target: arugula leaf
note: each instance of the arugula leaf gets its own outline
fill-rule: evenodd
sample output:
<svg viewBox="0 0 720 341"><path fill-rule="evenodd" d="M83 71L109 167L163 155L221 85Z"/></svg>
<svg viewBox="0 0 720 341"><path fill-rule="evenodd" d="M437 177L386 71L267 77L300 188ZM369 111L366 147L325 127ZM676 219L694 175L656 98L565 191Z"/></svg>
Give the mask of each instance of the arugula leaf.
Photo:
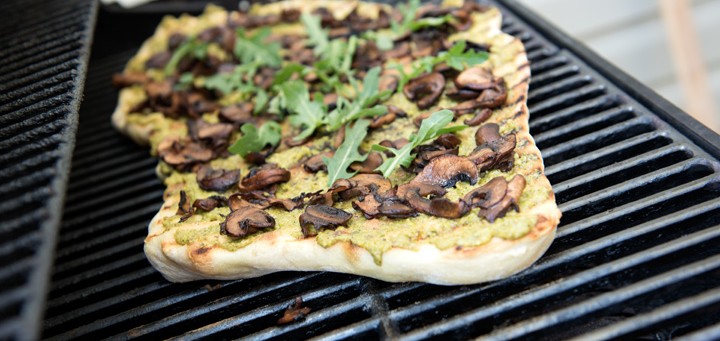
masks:
<svg viewBox="0 0 720 341"><path fill-rule="evenodd" d="M258 152L264 149L268 145L274 146L278 144L281 138L281 127L277 122L271 121L267 121L263 126L258 129L253 124L249 123L244 124L241 129L243 136L239 139L231 146L227 149L232 153L244 157L251 152Z"/></svg>
<svg viewBox="0 0 720 341"><path fill-rule="evenodd" d="M259 64L255 63L237 65L232 72L215 74L206 78L204 82L204 87L208 89L221 91L224 94L228 94L235 91L240 91L244 93L252 93L256 92L257 88L252 82L252 79L257 71Z"/></svg>
<svg viewBox="0 0 720 341"><path fill-rule="evenodd" d="M328 170L328 188L338 179L346 179L352 177L356 172L349 173L347 169L352 163L364 161L368 155L361 155L358 151L359 146L367 135L367 131L370 121L361 119L355 122L352 128L346 126L345 137L343 142L334 154L332 158L323 157L323 161L326 165Z"/></svg>
<svg viewBox="0 0 720 341"><path fill-rule="evenodd" d="M351 102L339 96L336 109L329 113L327 117L326 122L329 131L333 131L337 130L345 124L363 117L368 117L382 115L387 113L387 108L383 105L370 106L390 95L389 91L378 92L379 85L380 67L374 67L368 71L363 81L363 86L362 90L355 99Z"/></svg>
<svg viewBox="0 0 720 341"><path fill-rule="evenodd" d="M395 155L388 159L380 166L376 169L382 172L383 176L389 177L398 166L408 167L415 157L412 151L414 148L426 142L431 141L443 134L458 131L468 127L464 125L446 127L453 119L453 113L449 110L445 109L436 112L422 122L421 126L416 134L411 135L408 143L399 149L385 147L378 145L373 145L372 149L378 151L390 151Z"/></svg>
<svg viewBox="0 0 720 341"><path fill-rule="evenodd" d="M411 22L408 28L411 31L417 31L429 27L436 27L444 24L449 23L455 18L451 15L446 15L442 17L434 17L422 18Z"/></svg>
<svg viewBox="0 0 720 341"><path fill-rule="evenodd" d="M301 73L305 70L306 66L296 63L288 63L281 69L275 74L272 85L277 85L282 84L291 79L295 73Z"/></svg>
<svg viewBox="0 0 720 341"><path fill-rule="evenodd" d="M383 34L376 31L366 31L360 36L364 39L374 41L376 45L380 50L385 51L392 49L394 47L394 43L392 37L387 34Z"/></svg>
<svg viewBox="0 0 720 341"><path fill-rule="evenodd" d="M309 14L305 12L301 16L301 21L305 27L306 31L308 35L308 40L310 44L315 46L314 49L314 53L317 55L321 55L327 48L330 43L328 32L327 30L323 30L321 24L321 17L316 15Z"/></svg>
<svg viewBox="0 0 720 341"><path fill-rule="evenodd" d="M257 90L255 96L255 100L253 112L255 115L259 114L266 105L268 102L269 98L267 92L261 88L257 88Z"/></svg>
<svg viewBox="0 0 720 341"><path fill-rule="evenodd" d="M446 52L441 53L438 58L439 58L440 62L446 62L451 67L459 71L463 71L465 69L474 65L480 64L487 60L488 56L488 52L480 52L472 50L465 51L466 45L466 41L462 40L457 42Z"/></svg>
<svg viewBox="0 0 720 341"><path fill-rule="evenodd" d="M165 65L164 72L166 75L170 75L176 70L178 65L183 58L190 55L199 60L204 60L207 56L208 44L203 42L198 41L194 38L190 38L184 42L175 50L167 64Z"/></svg>
<svg viewBox="0 0 720 341"><path fill-rule="evenodd" d="M253 36L246 36L245 31L238 28L234 52L236 56L240 59L243 64L255 63L261 66L279 67L282 63L282 59L279 53L280 49L280 44L276 42L269 43L265 40L271 33L270 28L264 27L257 30Z"/></svg>
<svg viewBox="0 0 720 341"><path fill-rule="evenodd" d="M391 28L397 35L401 35L408 31L415 20L416 15L418 10L420 6L420 0L411 0L405 5L401 4L397 6L403 16L403 19L401 23L398 23L394 21L391 21Z"/></svg>
<svg viewBox="0 0 720 341"><path fill-rule="evenodd" d="M467 43L463 40L456 42L447 52L442 52L436 57L427 56L416 60L412 63L412 68L410 72L406 72L403 65L396 63L391 63L388 67L397 69L401 74L401 78L399 82L398 89L402 89L407 82L425 73L432 72L435 65L445 62L451 67L459 71L462 71L469 67L482 63L488 59L488 52L479 52L472 50L465 51Z"/></svg>
<svg viewBox="0 0 720 341"><path fill-rule="evenodd" d="M316 128L322 125L325 112L322 104L322 100L311 100L309 94L308 88L304 81L295 80L276 86L278 92L282 98L279 104L292 114L288 120L292 126L303 128L299 135L295 137L296 142L312 135Z"/></svg>

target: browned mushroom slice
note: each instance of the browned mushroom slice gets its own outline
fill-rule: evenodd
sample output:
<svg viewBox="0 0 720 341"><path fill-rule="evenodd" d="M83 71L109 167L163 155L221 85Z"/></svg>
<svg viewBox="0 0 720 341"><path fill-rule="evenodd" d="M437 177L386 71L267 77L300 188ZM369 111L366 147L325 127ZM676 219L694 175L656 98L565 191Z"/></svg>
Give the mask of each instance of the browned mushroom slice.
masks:
<svg viewBox="0 0 720 341"><path fill-rule="evenodd" d="M492 143L501 139L501 136L499 132L499 128L498 124L494 123L489 123L479 127L476 131L475 136L475 141L477 146L479 146L487 144Z"/></svg>
<svg viewBox="0 0 720 341"><path fill-rule="evenodd" d="M315 173L321 170L328 170L323 160L323 157L331 158L335 153L332 151L327 151L320 154L315 155L306 160L303 164L303 169L310 173Z"/></svg>
<svg viewBox="0 0 720 341"><path fill-rule="evenodd" d="M241 237L258 232L259 231L273 228L275 225L275 221L273 217L264 211L257 208L247 206L238 209L230 213L226 218L225 222L221 223L221 231L232 237Z"/></svg>
<svg viewBox="0 0 720 341"><path fill-rule="evenodd" d="M168 98L172 93L172 83L168 80L160 82L151 81L145 84L145 89L147 93L149 98Z"/></svg>
<svg viewBox="0 0 720 341"><path fill-rule="evenodd" d="M223 192L229 189L237 183L240 175L240 171L236 170L214 169L208 166L201 166L197 173L197 181L200 188L204 190L211 191Z"/></svg>
<svg viewBox="0 0 720 341"><path fill-rule="evenodd" d="M437 157L444 155L458 155L459 148L455 148L449 149L442 147L434 145L423 145L418 147L413 150L416 154L416 156L411 163L410 167L406 169L413 173L420 173L427 165L431 160Z"/></svg>
<svg viewBox="0 0 720 341"><path fill-rule="evenodd" d="M447 96L452 99L457 101L464 100L472 100L476 98L480 95L480 91L470 90L472 89L462 89L452 88L454 89L449 89L446 93Z"/></svg>
<svg viewBox="0 0 720 341"><path fill-rule="evenodd" d="M455 155L444 155L432 159L417 177L412 181L416 183L423 183L445 187L445 188L454 186L457 181L469 182L471 184L475 184L478 178L478 173L476 165L471 161L464 157L460 157Z"/></svg>
<svg viewBox="0 0 720 341"><path fill-rule="evenodd" d="M304 213L299 216L299 221L304 237L315 236L319 231L328 229L333 230L340 226L345 226L352 216L353 215L340 209L325 205L312 205L307 207Z"/></svg>
<svg viewBox="0 0 720 341"><path fill-rule="evenodd" d="M480 111L476 112L474 116L472 118L464 120L464 123L470 126L476 126L481 124L487 120L492 114L492 110L488 109L483 109Z"/></svg>
<svg viewBox="0 0 720 341"><path fill-rule="evenodd" d="M406 42L396 42L393 48L389 50L383 52L383 59L386 60L395 59L399 59L410 55L411 51L410 43Z"/></svg>
<svg viewBox="0 0 720 341"><path fill-rule="evenodd" d="M237 104L222 108L219 113L219 117L221 121L233 123L240 125L253 121L253 115L252 117L253 107L253 103L244 102L244 103Z"/></svg>
<svg viewBox="0 0 720 341"><path fill-rule="evenodd" d="M386 91L395 92L397 89L399 81L397 76L393 75L385 75L380 78L380 79L378 88L380 92Z"/></svg>
<svg viewBox="0 0 720 341"><path fill-rule="evenodd" d="M228 140L234 129L233 124L223 123L208 123L201 119L187 120L188 131L191 138L195 141L207 142L207 143L214 148L228 145Z"/></svg>
<svg viewBox="0 0 720 341"><path fill-rule="evenodd" d="M496 108L506 103L507 97L507 93L504 81L501 77L493 87L484 90L477 99L473 100L481 107L486 108Z"/></svg>
<svg viewBox="0 0 720 341"><path fill-rule="evenodd" d="M486 184L467 193L463 199L470 207L480 207L487 208L496 204L505 197L508 186L507 181L502 177L499 176L492 179Z"/></svg>
<svg viewBox="0 0 720 341"><path fill-rule="evenodd" d="M199 118L203 114L212 112L217 110L218 106L215 102L208 99L203 95L197 92L191 92L185 97L186 101L186 105L187 111L189 116Z"/></svg>
<svg viewBox="0 0 720 341"><path fill-rule="evenodd" d="M158 155L163 161L181 171L189 170L194 164L210 161L213 155L213 151L200 144L186 139L181 140L175 137L169 137L162 141L158 146Z"/></svg>
<svg viewBox="0 0 720 341"><path fill-rule="evenodd" d="M352 170L362 174L375 173L377 168L383 163L382 153L377 152L370 152L366 160L362 162L356 162L351 164L350 167Z"/></svg>
<svg viewBox="0 0 720 341"><path fill-rule="evenodd" d="M437 197L441 197L445 195L447 191L443 187L436 185L429 184L418 182L412 182L398 186L397 191L397 196L398 198L407 200L407 197L410 192L417 192L420 196L425 197L430 196Z"/></svg>
<svg viewBox="0 0 720 341"><path fill-rule="evenodd" d="M283 22L288 23L292 23L298 21L300 18L301 13L299 9L295 8L290 8L286 9L283 9L280 14L280 20Z"/></svg>
<svg viewBox="0 0 720 341"><path fill-rule="evenodd" d="M379 215L379 209L382 204L378 199L376 195L371 193L366 195L358 200L352 202L352 205L355 210L362 212L366 219L372 219Z"/></svg>
<svg viewBox="0 0 720 341"><path fill-rule="evenodd" d="M443 75L439 73L430 73L415 78L408 82L405 86L403 90L404 95L410 100L416 102L419 109L427 109L436 103L443 91L445 84L445 79Z"/></svg>
<svg viewBox="0 0 720 341"><path fill-rule="evenodd" d="M252 169L246 177L241 182L241 190L246 191L250 191L262 189L271 185L288 181L291 175L290 172L285 169L278 167L274 164L266 164L266 165Z"/></svg>
<svg viewBox="0 0 720 341"><path fill-rule="evenodd" d="M461 200L457 202L453 202L445 198L436 198L428 199L421 195L419 187L411 187L407 192L405 198L411 207L419 212L435 216L451 219L459 218L469 211L469 207Z"/></svg>
<svg viewBox="0 0 720 341"><path fill-rule="evenodd" d="M180 192L180 198L178 204L178 209L176 213L178 215L180 215L184 216L189 214L190 215L192 214L192 210L190 201L188 200L186 192L182 189Z"/></svg>
<svg viewBox="0 0 720 341"><path fill-rule="evenodd" d="M492 73L489 69L482 67L476 66L467 69L463 71L455 78L454 83L458 89L468 89L477 91L492 88L496 84Z"/></svg>
<svg viewBox="0 0 720 341"><path fill-rule="evenodd" d="M358 174L349 179L341 179L335 182L331 188L330 191L337 194L343 200L347 200L373 192L373 193L386 194L391 190L392 186L391 181L379 174Z"/></svg>
<svg viewBox="0 0 720 341"><path fill-rule="evenodd" d="M192 208L197 209L208 212L214 209L219 207L223 207L228 205L228 199L222 196L211 196L211 197L200 199L196 199L193 203Z"/></svg>
<svg viewBox="0 0 720 341"><path fill-rule="evenodd" d="M387 218L399 219L412 217L417 216L418 212L409 205L404 201L399 200L401 199L391 197L384 200L378 209L379 211L379 215L389 217Z"/></svg>
<svg viewBox="0 0 720 341"><path fill-rule="evenodd" d="M159 52L153 55L145 62L145 66L147 69L151 69L164 68L166 64L171 60L172 54L170 51L162 51L164 52Z"/></svg>
<svg viewBox="0 0 720 341"><path fill-rule="evenodd" d="M252 207L260 209L263 209L267 207L267 198L260 193L252 192L246 193L236 193L231 195L228 199L228 205L232 211L237 210L244 207ZM247 197L248 194L252 194L250 198Z"/></svg>
<svg viewBox="0 0 720 341"><path fill-rule="evenodd" d="M179 33L176 32L171 34L168 39L168 49L172 51L179 47L181 44L187 40L187 36L183 34Z"/></svg>
<svg viewBox="0 0 720 341"><path fill-rule="evenodd" d="M499 202L492 206L487 208L481 208L478 215L487 219L488 221L493 222L497 219L504 217L509 210L512 209L518 210L519 209L517 204L525 186L526 182L523 176L518 174L513 177L510 182L507 183L507 190L505 196Z"/></svg>

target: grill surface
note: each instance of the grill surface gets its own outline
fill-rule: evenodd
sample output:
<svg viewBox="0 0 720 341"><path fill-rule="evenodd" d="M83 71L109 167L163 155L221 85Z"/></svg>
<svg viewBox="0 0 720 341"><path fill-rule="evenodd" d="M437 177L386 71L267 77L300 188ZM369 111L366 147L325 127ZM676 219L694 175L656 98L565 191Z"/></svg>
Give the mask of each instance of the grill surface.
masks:
<svg viewBox="0 0 720 341"><path fill-rule="evenodd" d="M543 154L563 215L557 238L545 256L531 268L510 278L482 285L445 287L416 283L395 284L344 274L284 272L248 280L170 284L151 268L141 250L147 224L160 206L163 187L153 172L156 161L111 128L109 118L116 101L116 91L109 86L110 73L120 70L132 51L92 61L64 216L42 336L53 339L97 338L230 338L244 336L254 339L282 338L357 339L375 338L432 339L483 337L491 339L584 337L590 339L624 338L665 339L681 336L699 340L720 338L720 167L713 135L693 142L678 131L696 139L687 129L695 122L674 128L666 122L688 121L656 103L665 103L643 87L627 92L628 84L638 86L619 73L607 77L605 63L581 49L569 48L567 38L544 26L542 35L505 7L504 30L524 40L531 61L532 79L529 97L531 130ZM276 320L297 295L313 310L305 320L277 328ZM512 3L514 10L539 25L546 25ZM593 63L591 68L579 55Z"/></svg>
<svg viewBox="0 0 720 341"><path fill-rule="evenodd" d="M3 1L0 5L0 12L3 18L0 22L0 138L0 210L0 257L7 264L0 269L0 339L38 339L44 300L48 285L57 231L59 227L72 150L74 143L79 107L96 9L95 2L84 0L54 1Z"/></svg>

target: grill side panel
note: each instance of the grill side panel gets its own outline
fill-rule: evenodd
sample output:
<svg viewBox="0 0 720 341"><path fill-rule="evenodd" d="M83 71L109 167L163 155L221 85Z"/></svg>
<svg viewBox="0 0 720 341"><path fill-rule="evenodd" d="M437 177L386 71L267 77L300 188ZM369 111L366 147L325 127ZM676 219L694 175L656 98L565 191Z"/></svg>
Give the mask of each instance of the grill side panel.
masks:
<svg viewBox="0 0 720 341"><path fill-rule="evenodd" d="M4 18L0 23L0 61L0 127L0 194L4 198L0 205L0 255L9 262L0 271L0 339L38 339L53 259L57 232L59 227L74 142L80 104L97 6L94 1L81 0L61 1L34 1L4 1L0 7Z"/></svg>

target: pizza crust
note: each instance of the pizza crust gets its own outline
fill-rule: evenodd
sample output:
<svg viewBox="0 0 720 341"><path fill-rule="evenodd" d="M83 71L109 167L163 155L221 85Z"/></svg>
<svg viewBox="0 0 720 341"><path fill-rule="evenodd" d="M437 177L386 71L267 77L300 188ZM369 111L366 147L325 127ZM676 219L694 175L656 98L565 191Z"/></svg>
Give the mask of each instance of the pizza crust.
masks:
<svg viewBox="0 0 720 341"><path fill-rule="evenodd" d="M150 223L148 236L145 241L145 252L151 264L170 281L183 282L201 279L233 279L255 277L272 272L292 270L305 271L328 271L357 274L392 282L419 281L445 285L480 283L507 277L528 267L546 251L554 238L561 214L557 207L549 181L543 174L535 180L537 185L547 190L548 198L526 212L537 217L536 224L526 236L513 240L507 240L495 237L489 242L477 247L459 247L442 250L431 244L419 242L415 250L395 248L383 252L381 265L376 264L370 252L349 242L339 242L327 248L318 244L314 237L298 239L280 229L264 233L250 244L232 252L217 245L205 245L199 242L182 245L176 241L174 230L163 226L162 219L174 216L179 199L178 188L167 188L163 206ZM490 122L511 121L515 126L518 145L516 153L537 155L535 163L526 171L526 176L534 172L542 173L544 168L540 154L529 131L527 99L530 69L521 41L500 31L501 16L497 9L491 9L482 23L464 34L459 34L453 38L471 40L480 33L492 40L491 59L494 75L505 78L509 90L506 108L496 110ZM119 103L112 117L113 125L139 143L147 144L154 128L151 124L143 125L129 122L127 114L137 99L128 88L121 90ZM330 7L351 5L358 2L302 1L303 10L309 10L322 5ZM142 62L155 52L151 38L142 47L131 63ZM253 9L275 14L282 8L297 6L297 2L287 1ZM171 19L164 19L155 36L169 34L169 30L178 25ZM217 223L197 223L182 227L202 229ZM360 3L365 13L377 11L378 6ZM499 61L496 57L510 52L515 54L510 60ZM511 116L500 117L500 111ZM220 14L214 14L220 20L224 20ZM340 9L334 13L344 13Z"/></svg>

